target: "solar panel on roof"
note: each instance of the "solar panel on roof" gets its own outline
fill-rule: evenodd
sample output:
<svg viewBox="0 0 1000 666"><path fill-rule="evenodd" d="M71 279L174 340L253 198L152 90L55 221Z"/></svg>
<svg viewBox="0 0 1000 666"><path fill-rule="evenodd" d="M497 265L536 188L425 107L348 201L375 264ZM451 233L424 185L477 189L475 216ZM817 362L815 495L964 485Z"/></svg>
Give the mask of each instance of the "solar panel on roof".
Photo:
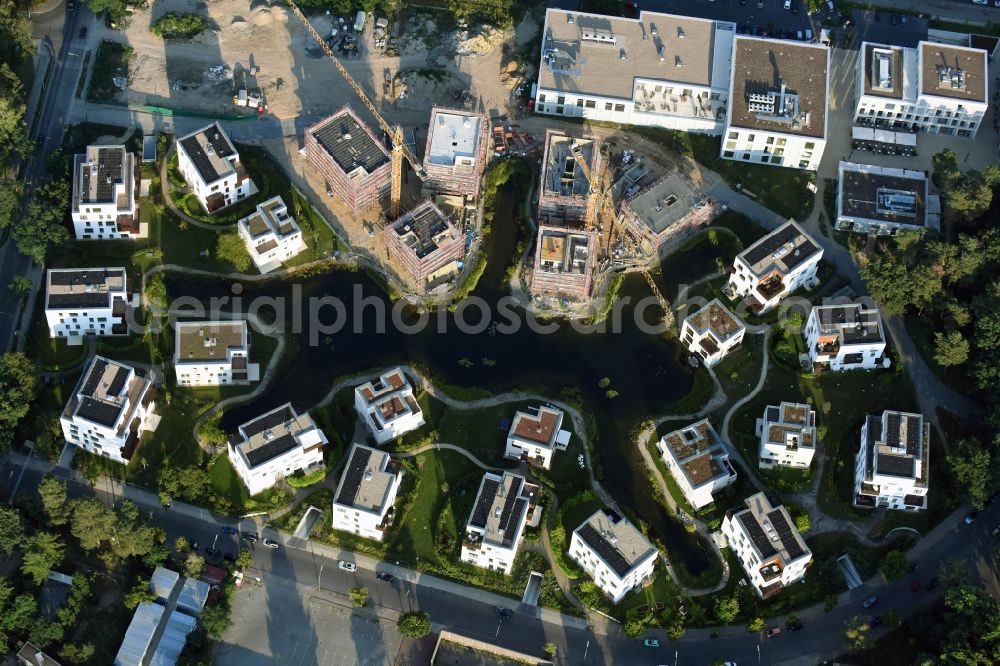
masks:
<svg viewBox="0 0 1000 666"><path fill-rule="evenodd" d="M284 434L269 441L262 446L252 449L244 451L248 461L251 467L255 467L287 452L296 447L298 443L293 435L289 434Z"/></svg>
<svg viewBox="0 0 1000 666"><path fill-rule="evenodd" d="M116 368L115 375L111 382L107 393L112 396L116 396L119 395L126 384L129 374L129 369L122 366Z"/></svg>
<svg viewBox="0 0 1000 666"><path fill-rule="evenodd" d="M747 509L738 514L737 517L744 529L749 535L760 555L761 559L766 559L777 554L777 550L766 533L754 517L751 511Z"/></svg>
<svg viewBox="0 0 1000 666"><path fill-rule="evenodd" d="M102 377L107 366L107 362L103 359L95 358L87 375L85 383L81 392L86 396L93 396Z"/></svg>
<svg viewBox="0 0 1000 666"><path fill-rule="evenodd" d="M578 528L577 532L582 539L614 570L619 577L624 577L631 570L632 566L619 550L602 535L588 522Z"/></svg>
<svg viewBox="0 0 1000 666"><path fill-rule="evenodd" d="M287 405L275 411L261 416L241 426L241 427L247 438L251 438L255 435L280 425L294 418L290 406Z"/></svg>
<svg viewBox="0 0 1000 666"><path fill-rule="evenodd" d="M489 478L485 478L474 508L470 524L476 527L485 528L493 500L497 493L500 485L499 481Z"/></svg>
<svg viewBox="0 0 1000 666"><path fill-rule="evenodd" d="M793 560L803 555L805 552L800 546L792 527L786 519L785 514L781 511L776 509L767 515L770 520L788 554L789 559Z"/></svg>
<svg viewBox="0 0 1000 666"><path fill-rule="evenodd" d="M897 447L900 443L900 426L901 422L899 414L888 414L887 418L885 434L885 440L888 446L893 447Z"/></svg>
<svg viewBox="0 0 1000 666"><path fill-rule="evenodd" d="M906 437L906 450L909 455L918 455L919 451L921 435L920 420L915 417L910 416L906 417L907 422Z"/></svg>
<svg viewBox="0 0 1000 666"><path fill-rule="evenodd" d="M110 427L114 425L123 407L123 405L98 400L88 397L84 397L77 408L77 415L85 419L104 426Z"/></svg>
<svg viewBox="0 0 1000 666"><path fill-rule="evenodd" d="M796 238L799 234L798 230L791 224L787 224L761 241L755 246L748 249L745 258L751 266L755 265L765 258L773 254L786 244Z"/></svg>
<svg viewBox="0 0 1000 666"><path fill-rule="evenodd" d="M355 446L351 454L351 458L344 472L336 502L345 505L353 505L357 493L371 458L372 450Z"/></svg>

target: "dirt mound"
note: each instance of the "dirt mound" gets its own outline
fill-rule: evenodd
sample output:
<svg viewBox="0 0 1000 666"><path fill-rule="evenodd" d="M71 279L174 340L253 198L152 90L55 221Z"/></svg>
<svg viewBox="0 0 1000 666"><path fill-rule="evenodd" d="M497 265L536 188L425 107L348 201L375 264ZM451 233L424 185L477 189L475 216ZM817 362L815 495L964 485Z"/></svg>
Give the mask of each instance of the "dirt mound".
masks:
<svg viewBox="0 0 1000 666"><path fill-rule="evenodd" d="M259 7L251 11L250 16L250 20L254 25L261 26L270 25L274 20L274 16L270 7Z"/></svg>

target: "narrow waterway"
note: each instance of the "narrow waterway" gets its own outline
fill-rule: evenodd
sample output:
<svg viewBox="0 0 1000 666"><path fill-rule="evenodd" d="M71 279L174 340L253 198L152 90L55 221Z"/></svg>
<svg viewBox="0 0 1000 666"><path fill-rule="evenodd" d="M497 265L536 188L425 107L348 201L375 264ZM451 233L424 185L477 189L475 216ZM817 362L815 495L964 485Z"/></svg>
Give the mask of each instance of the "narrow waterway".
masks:
<svg viewBox="0 0 1000 666"><path fill-rule="evenodd" d="M677 361L677 348L661 336L644 332L634 319L635 303L646 298L646 315L651 321L660 314L641 275L628 276L619 294L631 302L621 309L620 326L602 333L583 332L568 323L545 322L545 332L526 324L523 309L496 306L504 290L503 280L523 230L513 220L513 207L522 205L524 194L513 187L500 191L491 235L484 241L489 263L472 297L489 307L471 306L453 313L432 313L422 328L415 312L404 312L399 322L381 321L380 312L391 313L392 304L378 286L361 272L337 271L295 282L275 281L260 285L234 285L224 281L189 281L175 274L167 280L171 297L190 296L204 303L241 291L239 309L245 312L255 300L284 301L286 326L295 326L292 301L299 300L304 319L308 322L311 302L326 325L338 320L344 325L336 332L317 332L307 324L302 327L296 352L262 398L225 413L222 426L229 428L288 400L305 409L322 398L337 377L400 363L421 363L450 384L479 387L498 392L522 387L557 397L567 386L577 390L598 426L597 454L603 470L603 485L621 504L631 507L690 572L697 574L708 566L706 547L665 514L650 497L641 457L626 437L629 429L642 419L658 412L688 392L692 375ZM719 249L703 242L687 252L669 258L663 267L662 287L668 298L677 293L677 285L693 280L711 270ZM323 297L338 299L345 306L340 318L332 305L316 306ZM606 376L618 397L608 398L598 382ZM522 322L520 326L507 326L512 319ZM221 309L232 311L232 302Z"/></svg>

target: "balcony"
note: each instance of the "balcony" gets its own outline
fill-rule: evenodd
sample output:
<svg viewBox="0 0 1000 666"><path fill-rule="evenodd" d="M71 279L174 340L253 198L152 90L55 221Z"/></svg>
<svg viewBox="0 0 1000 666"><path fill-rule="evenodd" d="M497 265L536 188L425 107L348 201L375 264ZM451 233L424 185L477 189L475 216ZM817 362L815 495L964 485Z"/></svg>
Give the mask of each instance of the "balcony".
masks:
<svg viewBox="0 0 1000 666"><path fill-rule="evenodd" d="M756 288L757 293L766 301L770 300L784 291L785 287L781 277L777 275L774 275L759 283Z"/></svg>
<svg viewBox="0 0 1000 666"><path fill-rule="evenodd" d="M830 354L838 354L840 347L840 342L838 340L833 342L818 342L816 345L816 353L825 355Z"/></svg>
<svg viewBox="0 0 1000 666"><path fill-rule="evenodd" d="M386 513L386 514L380 523L377 528L379 531L383 531L389 528L393 524L395 515L394 507L390 507Z"/></svg>
<svg viewBox="0 0 1000 666"><path fill-rule="evenodd" d="M466 533L462 543L463 547L469 550L479 550L482 546L482 540L483 534L479 532L473 532L471 531Z"/></svg>
<svg viewBox="0 0 1000 666"><path fill-rule="evenodd" d="M766 584L768 584L775 580L780 579L783 572L783 569L780 564L773 562L766 564L759 569L759 573Z"/></svg>
<svg viewBox="0 0 1000 666"><path fill-rule="evenodd" d="M779 581L772 584L759 586L760 593L763 599L767 599L779 593L785 586Z"/></svg>

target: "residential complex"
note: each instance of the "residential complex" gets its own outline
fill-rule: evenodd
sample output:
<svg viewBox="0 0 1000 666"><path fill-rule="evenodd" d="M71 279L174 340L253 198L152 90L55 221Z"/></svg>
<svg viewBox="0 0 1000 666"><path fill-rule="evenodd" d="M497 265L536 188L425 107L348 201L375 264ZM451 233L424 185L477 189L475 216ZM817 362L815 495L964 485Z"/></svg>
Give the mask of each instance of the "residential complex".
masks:
<svg viewBox="0 0 1000 666"><path fill-rule="evenodd" d="M129 310L135 300L130 290L130 285L125 268L90 268L70 269L49 269L46 274L46 290L45 313L50 337L60 337L75 341L87 335L103 336L127 335L129 331Z"/></svg>
<svg viewBox="0 0 1000 666"><path fill-rule="evenodd" d="M888 368L892 360L885 354L886 340L879 312L876 307L857 303L840 305L813 306L805 327L806 346L811 366L816 371L829 370L836 371L860 369Z"/></svg>
<svg viewBox="0 0 1000 666"><path fill-rule="evenodd" d="M523 476L507 472L500 474L487 472L483 477L467 524L460 555L461 561L494 571L510 574L522 540L524 527L533 516L539 490L537 486L527 483Z"/></svg>
<svg viewBox="0 0 1000 666"><path fill-rule="evenodd" d="M150 581L150 590L156 598L153 602L143 601L137 606L114 662L114 666L172 666L176 664L186 644L188 635L197 627L198 619L209 597L210 587L207 582L182 577L176 572L157 566Z"/></svg>
<svg viewBox="0 0 1000 666"><path fill-rule="evenodd" d="M836 229L841 230L892 236L900 231L912 231L923 232L926 228L940 229L940 202L937 196L929 197L927 175L923 171L855 164L842 161L839 165Z"/></svg>
<svg viewBox="0 0 1000 666"><path fill-rule="evenodd" d="M149 379L142 377L132 368L101 356L94 356L87 365L60 416L60 422L65 442L126 465L134 453L142 432L154 429L160 418L154 414L156 392Z"/></svg>
<svg viewBox="0 0 1000 666"><path fill-rule="evenodd" d="M787 510L781 505L775 506L762 491L746 499L742 509L727 513L722 524L722 530L732 551L739 560L755 592L762 598L772 597L786 587L803 578L813 556L795 526Z"/></svg>
<svg viewBox="0 0 1000 666"><path fill-rule="evenodd" d="M565 450L569 443L571 432L561 429L564 413L560 410L543 404L543 406L518 410L515 414L509 430L506 442L505 457L513 459L523 460L545 469L550 469L553 455L556 450Z"/></svg>
<svg viewBox="0 0 1000 666"><path fill-rule="evenodd" d="M137 206L139 183L139 170L134 153L129 153L124 145L89 145L85 153L74 155L72 171L71 214L76 240L144 239L148 234L148 225L140 224Z"/></svg>
<svg viewBox="0 0 1000 666"><path fill-rule="evenodd" d="M209 213L214 213L256 193L257 189L240 160L239 155L220 124L216 122L177 140L178 168L204 209Z"/></svg>
<svg viewBox="0 0 1000 666"><path fill-rule="evenodd" d="M355 410L378 445L382 445L404 434L424 425L424 415L413 393L413 388L400 368L396 368L381 375L378 379L365 383L355 388Z"/></svg>
<svg viewBox="0 0 1000 666"><path fill-rule="evenodd" d="M776 230L765 236L738 255L734 260L732 272L725 290L730 297L742 296L754 312L760 314L777 306L781 299L816 278L818 266L824 251L794 220L790 220Z"/></svg>
<svg viewBox="0 0 1000 666"><path fill-rule="evenodd" d="M765 408L763 418L757 422L757 432L759 439L759 466L762 470L777 467L808 468L813 460L817 442L816 413L808 404L781 402L779 406L769 405Z"/></svg>
<svg viewBox="0 0 1000 666"><path fill-rule="evenodd" d="M280 196L275 196L255 206L255 212L239 220L237 226L239 235L246 246L249 254L260 273L267 273L280 267L282 262L287 260L307 249L300 228L294 219L288 213L287 206Z"/></svg>
<svg viewBox="0 0 1000 666"><path fill-rule="evenodd" d="M732 79L721 156L728 159L816 171L819 166L827 140L829 47L785 40L738 36L734 40L732 63Z"/></svg>
<svg viewBox="0 0 1000 666"><path fill-rule="evenodd" d="M535 109L538 113L713 134L721 133L729 90L731 54L736 25L732 23L644 11L635 19L548 9L543 28Z"/></svg>
<svg viewBox="0 0 1000 666"><path fill-rule="evenodd" d="M626 519L609 510L599 510L573 531L569 547L569 555L579 565L602 591L616 604L630 591L639 587L651 579L658 554L656 549L642 533Z"/></svg>
<svg viewBox="0 0 1000 666"><path fill-rule="evenodd" d="M860 448L856 460L854 492L856 505L915 511L927 508L930 438L930 427L919 414L885 410L881 416L869 415L861 429Z"/></svg>
<svg viewBox="0 0 1000 666"><path fill-rule="evenodd" d="M389 193L391 184L391 173L390 155L383 144L349 107L345 106L331 116L316 123L305 131L305 153L309 162L326 182L328 190L336 193L357 216L378 205L382 197Z"/></svg>
<svg viewBox="0 0 1000 666"><path fill-rule="evenodd" d="M585 170L581 168L578 159L584 162L596 179L598 173L600 158L596 140L591 137L571 137L560 131L548 129L546 133L544 150L540 176L538 216L539 225L563 227L570 226L581 226L585 216L592 185L596 187L601 185L591 183Z"/></svg>
<svg viewBox="0 0 1000 666"><path fill-rule="evenodd" d="M714 502L713 493L734 484L738 475L729 460L729 452L727 446L719 436L707 418L667 434L657 442L656 447L663 461L678 485L688 503L697 510Z"/></svg>
<svg viewBox="0 0 1000 666"><path fill-rule="evenodd" d="M259 365L249 363L250 339L246 320L232 321L199 321L177 322L175 328L175 343L174 368L177 384L181 386L210 386L247 383L259 380Z"/></svg>
<svg viewBox="0 0 1000 666"><path fill-rule="evenodd" d="M405 278L421 289L432 288L460 272L466 248L465 239L446 214L432 200L426 200L385 228L383 236L387 254L401 268Z"/></svg>
<svg viewBox="0 0 1000 666"><path fill-rule="evenodd" d="M746 330L746 325L717 299L713 300L683 320L680 333L681 340L690 352L699 356L706 367L711 367L741 344Z"/></svg>
<svg viewBox="0 0 1000 666"><path fill-rule="evenodd" d="M230 440L228 446L229 459L250 495L254 495L273 486L277 481L298 471L310 471L323 465L323 447L329 443L326 435L317 426L308 413L298 414L289 402L239 426L237 436Z"/></svg>
<svg viewBox="0 0 1000 666"><path fill-rule="evenodd" d="M486 163L486 152L488 144L488 122L485 114L471 111L444 108L435 106L431 113L423 164L426 175L423 185L427 190L438 193L466 196L478 195L479 180Z"/></svg>
<svg viewBox="0 0 1000 666"><path fill-rule="evenodd" d="M402 469L387 453L354 443L335 493L332 508L332 527L367 538L381 541L385 531L392 523L395 515L394 504L403 474Z"/></svg>
<svg viewBox="0 0 1000 666"><path fill-rule="evenodd" d="M596 232L540 225L537 232L534 265L531 278L531 291L533 295L581 301L590 297L596 258L597 238Z"/></svg>
<svg viewBox="0 0 1000 666"><path fill-rule="evenodd" d="M855 123L974 138L988 108L988 53L981 49L923 41L914 49L868 42L862 44L857 77Z"/></svg>

